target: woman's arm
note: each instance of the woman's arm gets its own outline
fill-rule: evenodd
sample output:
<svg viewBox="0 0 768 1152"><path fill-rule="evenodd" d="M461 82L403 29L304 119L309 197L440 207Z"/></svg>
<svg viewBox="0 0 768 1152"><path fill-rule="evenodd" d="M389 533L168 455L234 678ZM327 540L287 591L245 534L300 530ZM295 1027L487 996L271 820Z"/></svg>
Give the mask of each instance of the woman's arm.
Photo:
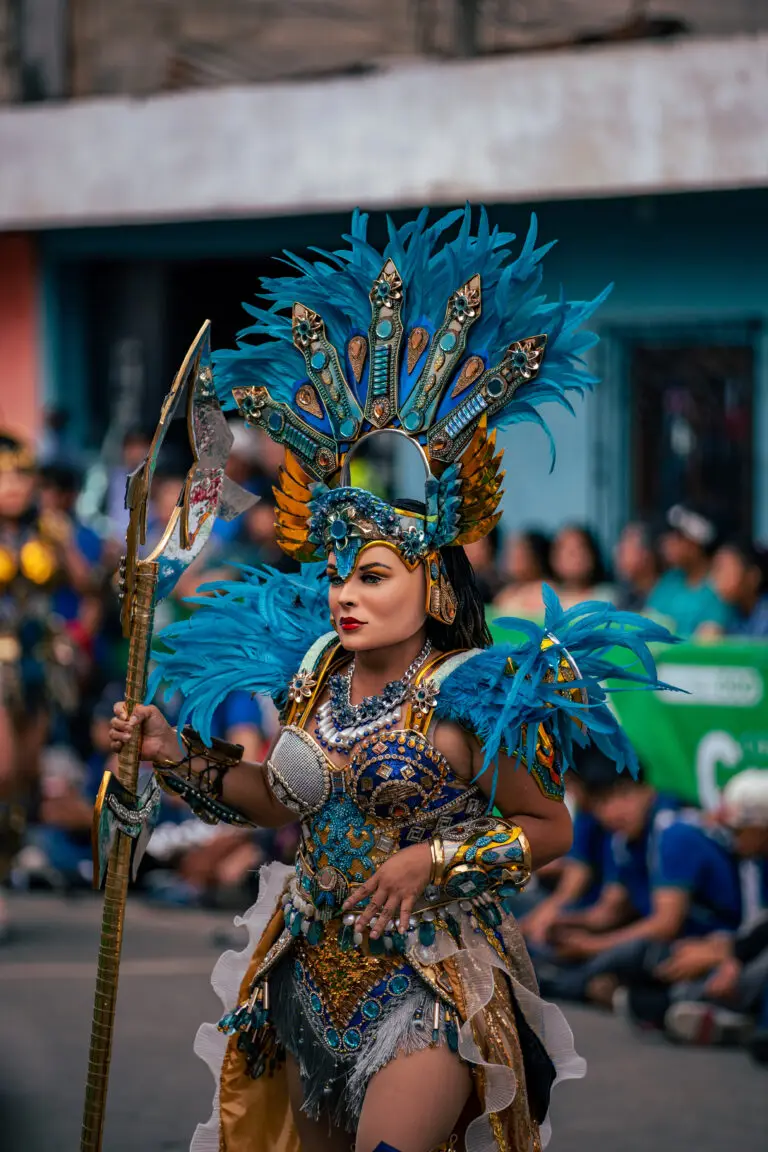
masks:
<svg viewBox="0 0 768 1152"><path fill-rule="evenodd" d="M221 802L237 811L254 824L264 827L279 827L296 821L296 814L276 800L268 786L264 764L243 760L223 773ZM141 725L142 731L141 758L153 763L174 762L181 760L183 754L176 731L168 722L156 706L137 705L129 718L123 701L114 707L115 715L110 726L110 741L113 749L118 752L128 741L137 725ZM209 766L203 757L193 757L190 767L193 773L199 773ZM180 764L180 772L184 772L188 766L186 762Z"/></svg>
<svg viewBox="0 0 768 1152"><path fill-rule="evenodd" d="M504 819L521 827L530 843L533 869L538 868L564 855L570 850L573 836L571 816L564 802L544 795L532 774L514 759L500 753L498 774L494 802ZM475 737L469 736L472 753L472 775L484 795L491 797L494 768L490 767L482 773L484 752Z"/></svg>

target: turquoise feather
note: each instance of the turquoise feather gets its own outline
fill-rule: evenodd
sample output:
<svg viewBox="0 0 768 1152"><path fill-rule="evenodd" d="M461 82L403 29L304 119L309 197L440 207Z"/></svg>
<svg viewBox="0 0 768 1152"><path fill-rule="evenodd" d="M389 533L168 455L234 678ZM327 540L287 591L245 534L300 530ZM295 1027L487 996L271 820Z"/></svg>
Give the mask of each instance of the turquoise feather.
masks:
<svg viewBox="0 0 768 1152"><path fill-rule="evenodd" d="M598 338L581 327L608 295L610 287L590 301L567 301L562 292L557 302L548 302L540 292L543 259L554 243L537 246L538 224L533 214L521 250L513 257L514 234L490 227L486 210L481 207L475 232L470 206L449 212L429 225L427 208L416 218L398 227L388 219L388 242L381 251L367 241L368 217L357 209L353 214L350 232L342 237L345 246L331 252L311 248L313 260L285 253L291 275L261 279L262 305L243 304L253 323L238 333L236 349L214 353L216 388L224 408L233 408L232 388L265 385L274 400L291 404L298 385L306 379L305 361L293 345L291 311L295 300L321 314L330 340L342 354L351 336L367 332L371 321L370 289L387 259L393 259L404 282L403 322L406 334L419 325L433 331L442 320L449 297L476 272L482 279L482 312L470 330L465 356L478 355L489 365L499 363L511 342L540 334L549 337L539 377L519 388L513 400L490 421L491 427L534 421L548 434L554 462L554 444L538 408L541 403L557 403L572 412L569 394L581 396L598 382L584 367L583 356ZM458 231L449 239L450 230L458 224Z"/></svg>
<svg viewBox="0 0 768 1152"><path fill-rule="evenodd" d="M286 574L270 568L242 568L243 580L205 584L199 591L205 593L188 599L196 608L191 618L169 626L157 633L153 669L146 698L151 701L159 691L166 697L177 691L183 699L178 725L191 724L208 742L214 711L232 691L239 690L270 696L281 709L285 704L288 685L314 641L328 629L328 585L324 565L303 565L300 574Z"/></svg>
<svg viewBox="0 0 768 1152"><path fill-rule="evenodd" d="M491 806L498 782L500 752L523 756L529 765L534 762L538 725L544 723L559 747L564 771L573 765L573 745L594 744L616 763L617 771L637 772L637 755L607 703L609 693L627 688L651 690L677 690L658 680L649 644L677 642L666 628L637 614L619 611L603 601L589 601L564 611L554 591L544 584L545 626L515 618L498 619L496 625L525 636L521 643L497 644L473 657L448 675L442 685L436 708L437 716L458 722L475 733L485 752L481 774L492 768ZM563 685L545 680L550 669L556 673L561 655L566 650L579 669L579 677L567 686L580 689L587 695L586 703L561 694ZM543 640L557 638L549 648L542 648ZM628 658L617 663L617 652ZM527 743L523 744L523 726L527 733ZM515 672L508 674L509 660Z"/></svg>

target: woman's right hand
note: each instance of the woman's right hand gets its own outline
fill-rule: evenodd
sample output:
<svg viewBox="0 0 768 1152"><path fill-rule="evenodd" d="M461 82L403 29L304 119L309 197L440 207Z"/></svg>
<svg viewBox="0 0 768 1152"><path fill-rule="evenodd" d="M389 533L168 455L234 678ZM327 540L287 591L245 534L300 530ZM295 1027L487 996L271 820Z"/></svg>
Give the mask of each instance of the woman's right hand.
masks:
<svg viewBox="0 0 768 1152"><path fill-rule="evenodd" d="M183 754L178 741L176 731L168 722L156 706L137 705L129 718L125 702L121 701L114 705L114 716L110 724L110 744L113 750L118 753L130 739L137 726L141 726L141 759L152 762L166 760L180 760Z"/></svg>

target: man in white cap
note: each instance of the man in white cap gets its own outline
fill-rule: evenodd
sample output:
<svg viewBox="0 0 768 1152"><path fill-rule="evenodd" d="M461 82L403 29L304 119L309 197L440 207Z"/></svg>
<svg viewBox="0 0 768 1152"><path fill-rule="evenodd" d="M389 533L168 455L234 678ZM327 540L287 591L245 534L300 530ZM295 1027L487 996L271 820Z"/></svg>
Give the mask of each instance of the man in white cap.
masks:
<svg viewBox="0 0 768 1152"><path fill-rule="evenodd" d="M717 933L700 940L680 941L669 959L657 969L657 976L669 984L671 1003L663 1021L668 1036L683 1043L709 1044L744 1043L757 1061L768 1064L768 769L749 768L731 778L723 790L720 820L732 832L734 850L741 859L742 923L736 935Z"/></svg>
<svg viewBox="0 0 768 1152"><path fill-rule="evenodd" d="M710 627L717 632L727 631L735 617L735 611L720 598L710 582L711 559L718 545L718 531L714 521L703 512L689 505L675 504L666 513L667 528L660 538L660 548L664 562L668 567L651 592L646 607L671 621L677 634L685 638Z"/></svg>

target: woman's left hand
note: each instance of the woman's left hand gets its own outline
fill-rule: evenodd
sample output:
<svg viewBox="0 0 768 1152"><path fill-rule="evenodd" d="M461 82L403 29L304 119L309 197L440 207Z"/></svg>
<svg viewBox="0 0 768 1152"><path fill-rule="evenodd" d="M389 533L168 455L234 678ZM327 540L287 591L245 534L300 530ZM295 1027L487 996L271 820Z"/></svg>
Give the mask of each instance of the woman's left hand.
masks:
<svg viewBox="0 0 768 1152"><path fill-rule="evenodd" d="M399 850L382 864L369 880L356 889L343 905L344 913L354 908L366 897L370 898L369 903L356 919L355 930L362 931L375 916L379 918L370 932L371 938L377 938L383 933L387 923L392 919L397 923L401 932L405 932L414 906L429 882L432 863L429 841Z"/></svg>

